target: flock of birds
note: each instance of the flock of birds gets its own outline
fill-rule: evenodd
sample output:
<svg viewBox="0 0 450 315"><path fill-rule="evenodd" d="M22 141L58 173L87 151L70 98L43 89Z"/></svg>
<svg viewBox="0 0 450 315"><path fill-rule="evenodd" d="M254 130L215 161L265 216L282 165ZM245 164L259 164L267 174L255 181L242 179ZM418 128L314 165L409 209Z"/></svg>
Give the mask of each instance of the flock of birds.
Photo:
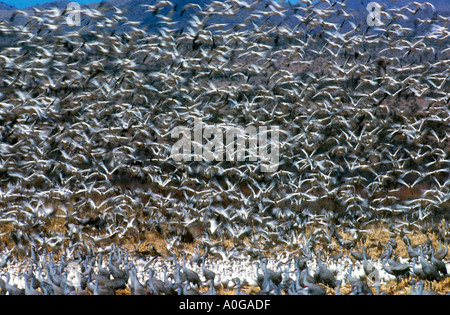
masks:
<svg viewBox="0 0 450 315"><path fill-rule="evenodd" d="M450 70L449 19L428 3L413 2L401 8L383 8L381 26L371 27L343 2L323 1L316 3L285 4L271 0L212 2L204 7L193 4L178 6L166 0L142 6L157 27L156 31L126 18L123 11L103 3L97 8L83 8L79 28L65 26L66 10L35 10L34 15L20 10L9 20L0 21L0 186L0 238L3 244L2 268L11 268L25 260L29 271L15 270L24 291L15 285L8 272L3 275L2 292L31 294L84 292L109 293L126 285L134 293L168 293L156 290L157 276L167 288L186 295L209 280L214 293L214 282L199 268L201 282L184 279L190 271L168 253L182 249L187 243L197 243L208 249L209 265L218 259L229 268L233 261L253 271L253 261L259 261L259 273L246 279L247 284L261 277L261 292L300 294L323 292L297 262L287 262L273 270L259 252L296 252L309 241L324 245L326 255L333 246L348 246L342 233L348 234L353 242L367 238L375 226L383 226L394 235L407 235L423 228L430 232L442 220L444 228L450 212L450 143L449 86ZM192 127L196 118L211 126L280 126L280 166L272 173L261 172L261 161L176 161L171 158L172 130L179 126ZM415 285L414 293L426 293L422 282L446 277L445 269L438 269L438 275L421 277L412 270L421 264L423 272L446 257L437 255L428 245L419 250L418 261L400 262L386 254L376 269L397 278L412 273L423 279ZM140 270L135 260L124 257L121 247L132 244L140 255L144 246L152 257L145 263L173 266L172 274L162 278L164 268ZM51 252L62 252L79 266L78 278L86 285L69 285L66 261L53 262ZM109 277L96 256L110 252ZM330 267L307 255L320 275ZM164 248L155 248L148 236L164 238ZM325 284L338 287L341 280L352 282L351 272L344 278ZM437 234L444 241L449 238L446 227ZM240 288L241 278L230 275L230 281ZM367 293L357 281L353 293ZM112 273L119 267L120 278Z"/></svg>
<svg viewBox="0 0 450 315"><path fill-rule="evenodd" d="M342 248L339 255L331 255L323 262L322 249L316 250L313 242L307 242L292 257L283 255L276 257L268 258L261 255L256 259L220 261L211 257L207 246L202 254L198 245L188 261L186 251L181 251L182 257L180 261L176 255L147 259L130 256L128 252L113 245L109 250L99 252L92 248L77 251L70 260L63 255L56 260L52 252L43 251L41 255L32 249L30 258L11 269L5 272L5 279L0 279L0 294L19 295L111 295L120 294L143 295L216 295L228 291L235 295L325 295L329 294L344 295L384 295L388 293L380 288L382 283L407 281L410 287L408 294L415 295L441 295L432 289L433 284L448 278L448 264L443 261L448 253L448 247L440 242L437 251L433 246L429 238L422 244L412 246L409 238L405 234L403 241L408 247L408 258L399 258L394 253L398 243L392 237L384 247L386 250L378 257L370 258L364 245L359 252L351 249L347 257L343 255ZM10 259L10 254L2 254L0 267L4 269ZM344 285L350 288L346 293L340 291ZM109 255L104 260L103 255Z"/></svg>

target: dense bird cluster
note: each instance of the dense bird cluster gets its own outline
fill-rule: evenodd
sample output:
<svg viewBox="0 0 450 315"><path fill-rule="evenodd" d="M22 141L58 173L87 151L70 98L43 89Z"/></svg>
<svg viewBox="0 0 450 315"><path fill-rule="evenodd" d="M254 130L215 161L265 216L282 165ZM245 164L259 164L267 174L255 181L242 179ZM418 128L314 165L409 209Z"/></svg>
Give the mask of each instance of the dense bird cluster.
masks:
<svg viewBox="0 0 450 315"><path fill-rule="evenodd" d="M176 250L195 241L209 248L209 253L224 260L258 256L258 250L276 252L297 250L308 241L345 247L347 240L340 234L349 233L353 242L363 239L372 226L384 226L401 236L422 227L433 229L436 222L449 218L450 202L449 72L450 52L448 27L450 19L436 11L432 4L415 2L400 8L383 8L381 26L369 27L365 16L354 16L344 2L299 3L295 5L263 0L249 1L229 0L201 6L190 4L180 7L165 0L141 7L155 20L156 32L126 19L116 7L84 8L79 28L66 26L66 10L36 10L33 15L19 11L8 21L0 21L0 35L5 44L0 51L0 234L5 252L20 260L36 251L48 262L37 266L63 271L66 265L54 266L42 251L61 251L71 254L94 247L99 250L115 243L145 244L149 231L165 239L167 251ZM179 126L192 127L198 117L205 124L219 126L280 126L280 166L272 173L261 172L261 161L175 161L170 155L174 142L170 131ZM387 257L381 268L398 279L412 269ZM272 274L262 260L263 290L280 292L280 284L266 278ZM142 291L133 267L124 261L126 278L137 291ZM289 286L287 292L315 292L315 286ZM416 248L417 258L424 271L433 264ZM49 286L41 286L41 291L52 292L51 286L66 283L46 279ZM87 277L95 256L93 252L83 268ZM91 291L102 292L104 279L96 281ZM226 249L224 241L233 241L233 250ZM27 292L34 292L33 285L25 280ZM449 234L442 228L439 235L445 241ZM326 266L318 263L318 270L328 274ZM152 247L153 256L165 257ZM436 280L435 276L427 275L423 280ZM190 290L182 284L174 290ZM16 22L20 15L26 22Z"/></svg>
<svg viewBox="0 0 450 315"><path fill-rule="evenodd" d="M188 261L186 251L183 251L181 260L175 255L153 259L137 258L114 245L107 250L98 252L93 247L74 252L71 259L62 256L55 260L52 252L39 254L32 250L31 257L21 264L18 270L9 269L5 274L5 280L0 279L0 294L19 295L111 295L120 294L143 295L215 295L225 291L237 295L315 295L340 294L361 295L387 295L380 285L395 280L398 285L402 280L410 295L440 295L431 288L447 277L447 264L443 261L448 253L448 247L440 242L437 250L433 247L429 238L423 243L412 247L408 236L404 236L403 242L408 245L408 257L400 258L393 251L398 247L394 238L390 240L379 257L369 257L364 246L358 251L351 250L349 255L339 255L322 260L322 249L315 248L314 242L308 241L293 255L279 255L275 258L267 258L260 255L257 259L235 260L218 260L211 257L207 246L202 254L200 248L196 248ZM6 266L10 257L10 253L1 256L2 266ZM108 255L107 260L103 259L103 254ZM399 293L394 289L392 293Z"/></svg>

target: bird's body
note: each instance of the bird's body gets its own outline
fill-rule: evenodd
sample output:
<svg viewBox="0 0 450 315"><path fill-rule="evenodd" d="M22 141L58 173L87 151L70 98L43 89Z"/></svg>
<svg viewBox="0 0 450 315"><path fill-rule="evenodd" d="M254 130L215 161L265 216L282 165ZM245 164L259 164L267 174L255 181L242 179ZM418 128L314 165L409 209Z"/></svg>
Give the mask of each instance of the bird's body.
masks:
<svg viewBox="0 0 450 315"><path fill-rule="evenodd" d="M321 251L319 251L318 258L318 268L314 275L314 277L316 281L316 283L322 283L331 287L334 288L336 287L336 281L335 274L328 269L323 263L321 260Z"/></svg>
<svg viewBox="0 0 450 315"><path fill-rule="evenodd" d="M186 253L183 252L183 261L182 268L183 274L186 280L190 283L197 285L197 287L200 287L202 283L200 278L198 274L192 270L186 267Z"/></svg>
<svg viewBox="0 0 450 315"><path fill-rule="evenodd" d="M392 260L385 259L382 265L382 268L388 273L396 277L397 280L402 277L404 277L408 275L410 271L410 267L409 265L400 263L396 261Z"/></svg>
<svg viewBox="0 0 450 315"><path fill-rule="evenodd" d="M326 291L324 288L317 284L308 282L307 276L308 274L308 269L307 267L304 271L303 280L304 286L308 288L310 294L313 295L326 295Z"/></svg>
<svg viewBox="0 0 450 315"><path fill-rule="evenodd" d="M421 254L420 261L423 272L426 276L427 280L433 281L434 280L439 280L440 278L439 272L437 268L432 264L426 260L424 256L423 245L421 247Z"/></svg>

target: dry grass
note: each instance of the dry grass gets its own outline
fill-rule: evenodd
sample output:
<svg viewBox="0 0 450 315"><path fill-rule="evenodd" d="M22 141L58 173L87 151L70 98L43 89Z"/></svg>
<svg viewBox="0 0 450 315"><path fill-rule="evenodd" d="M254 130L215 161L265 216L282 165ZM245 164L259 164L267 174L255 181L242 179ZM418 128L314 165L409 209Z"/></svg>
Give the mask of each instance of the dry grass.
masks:
<svg viewBox="0 0 450 315"><path fill-rule="evenodd" d="M168 245L165 237L158 233L153 231L145 231L141 233L140 237L116 238L111 241L106 241L103 245L108 245L112 242L131 252L145 256L159 254L163 256L171 255L168 249ZM384 247L392 236L392 232L389 232L387 227L380 225L366 227L367 232L363 234L365 241L359 240L355 243L357 251L364 244L370 257L378 257L385 251ZM424 234L421 230L417 229L407 234L413 246L424 243L429 238L434 248L438 249L438 235L432 233ZM14 246L11 237L11 233L14 229L14 225L10 223L0 225L0 242L10 248ZM56 218L49 221L42 229L49 233L54 232L64 233L66 228L64 224L63 218ZM396 233L395 238L397 246L393 253L400 257L408 258L407 247L402 239L402 235ZM195 240L190 243L183 243L178 247L172 247L171 251L179 256L182 251L192 252L197 245L200 245L200 241ZM316 242L317 249L323 249L327 252L336 254L339 253L339 246L335 243L332 244ZM220 243L227 251L241 244L239 244L229 239L223 239ZM352 241L354 239L352 235L343 231L342 229L338 229L338 233L346 240ZM314 230L313 228L304 230L306 240ZM272 250L263 250L263 254L269 257L275 252ZM247 238L243 241L247 247L252 245ZM284 251L284 247L278 247L276 253ZM344 249L344 255L350 255L349 251ZM441 230L445 226L445 222L442 222ZM334 248L334 250L330 250L330 245ZM211 241L220 241L213 239Z"/></svg>

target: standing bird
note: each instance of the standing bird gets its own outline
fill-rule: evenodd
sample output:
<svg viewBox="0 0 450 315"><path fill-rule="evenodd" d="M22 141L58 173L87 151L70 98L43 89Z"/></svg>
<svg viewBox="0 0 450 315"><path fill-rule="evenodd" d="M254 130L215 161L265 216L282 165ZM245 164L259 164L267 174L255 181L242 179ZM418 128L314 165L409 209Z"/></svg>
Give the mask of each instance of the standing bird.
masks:
<svg viewBox="0 0 450 315"><path fill-rule="evenodd" d="M321 259L321 255L322 251L320 250L319 249L318 256L318 268L315 273L314 276L316 283L322 283L331 287L334 288L336 287L336 281L335 274L328 269L324 264Z"/></svg>
<svg viewBox="0 0 450 315"><path fill-rule="evenodd" d="M204 276L207 281L214 281L216 276L216 274L212 271L209 269L205 267L205 263L206 259L204 258L202 258L202 260L201 269Z"/></svg>
<svg viewBox="0 0 450 315"><path fill-rule="evenodd" d="M103 255L101 252L98 256L98 263L97 267L98 271L98 274L108 279L110 279L111 275L109 271L103 267L103 263L102 265L103 259Z"/></svg>
<svg viewBox="0 0 450 315"><path fill-rule="evenodd" d="M150 268L149 271L149 278L146 284L147 284L148 289L149 288L152 295L158 295L165 294L167 293L167 289L166 284L165 282L155 278L154 275L155 274L154 270Z"/></svg>
<svg viewBox="0 0 450 315"><path fill-rule="evenodd" d="M405 235L403 238L403 239L407 246L407 251L410 258L415 258L420 256L420 249L418 248L413 248L411 245L409 238Z"/></svg>
<svg viewBox="0 0 450 315"><path fill-rule="evenodd" d="M421 245L421 252L420 261L422 268L423 271L426 276L426 279L430 281L437 280L441 279L440 278L440 276L438 270L434 265L430 263L425 259L423 249L423 245Z"/></svg>
<svg viewBox="0 0 450 315"><path fill-rule="evenodd" d="M417 258L416 256L413 260L413 274L421 280L426 280L427 276L421 268L417 268Z"/></svg>
<svg viewBox="0 0 450 315"><path fill-rule="evenodd" d="M365 246L362 246L363 254L363 269L366 276L366 277L370 277L374 272L375 271L374 268L375 268L373 264L368 261L366 253L366 249Z"/></svg>
<svg viewBox="0 0 450 315"><path fill-rule="evenodd" d="M443 260L447 255L448 251L448 247L442 247L442 243L440 239L439 242L439 247L438 251L434 255L436 259L441 260Z"/></svg>
<svg viewBox="0 0 450 315"><path fill-rule="evenodd" d="M8 253L9 254L4 254L2 253L0 257L0 269L6 267L10 258L10 254Z"/></svg>
<svg viewBox="0 0 450 315"><path fill-rule="evenodd" d="M353 288L355 289L362 294L371 295L373 294L372 290L370 288L367 283L359 279L354 278L352 274L353 270L353 264L350 264L349 267L349 271L347 275L347 280Z"/></svg>
<svg viewBox="0 0 450 315"><path fill-rule="evenodd" d="M194 251L194 255L193 256L190 260L191 264L198 264L196 265L201 266L202 262L202 255L201 257L200 252L199 245L195 247L193 251Z"/></svg>
<svg viewBox="0 0 450 315"><path fill-rule="evenodd" d="M132 295L151 295L150 290L141 284L138 278L137 277L137 270L134 268L130 270L130 291Z"/></svg>
<svg viewBox="0 0 450 315"><path fill-rule="evenodd" d="M190 283L195 284L199 289L202 283L198 274L194 271L186 267L186 254L187 253L183 252L183 261L182 268L183 274L186 280Z"/></svg>
<svg viewBox="0 0 450 315"><path fill-rule="evenodd" d="M321 286L317 284L308 282L307 276L308 274L308 268L305 268L303 276L303 285L309 289L309 293L312 295L326 295L326 290Z"/></svg>
<svg viewBox="0 0 450 315"><path fill-rule="evenodd" d="M363 259L363 252L357 252L353 251L354 246L352 247L350 252L354 259L358 261L362 261Z"/></svg>
<svg viewBox="0 0 450 315"><path fill-rule="evenodd" d="M399 282L399 279L408 275L410 271L410 266L387 258L383 261L382 267L386 272L396 277L397 282Z"/></svg>
<svg viewBox="0 0 450 315"><path fill-rule="evenodd" d="M43 295L43 293L38 291L37 290L33 288L34 278L35 277L31 278L31 287L29 282L29 278L27 275L23 275L25 286L25 295Z"/></svg>
<svg viewBox="0 0 450 315"><path fill-rule="evenodd" d="M443 276L447 276L447 271L446 264L441 260L436 258L434 254L434 249L432 249L431 258L431 262L436 268L439 272L443 274Z"/></svg>
<svg viewBox="0 0 450 315"><path fill-rule="evenodd" d="M114 277L113 278L117 280L122 279L126 282L127 282L129 277L128 270L125 269L121 269L117 264L113 262L113 255L112 253L109 257L109 262L108 266L110 274Z"/></svg>

